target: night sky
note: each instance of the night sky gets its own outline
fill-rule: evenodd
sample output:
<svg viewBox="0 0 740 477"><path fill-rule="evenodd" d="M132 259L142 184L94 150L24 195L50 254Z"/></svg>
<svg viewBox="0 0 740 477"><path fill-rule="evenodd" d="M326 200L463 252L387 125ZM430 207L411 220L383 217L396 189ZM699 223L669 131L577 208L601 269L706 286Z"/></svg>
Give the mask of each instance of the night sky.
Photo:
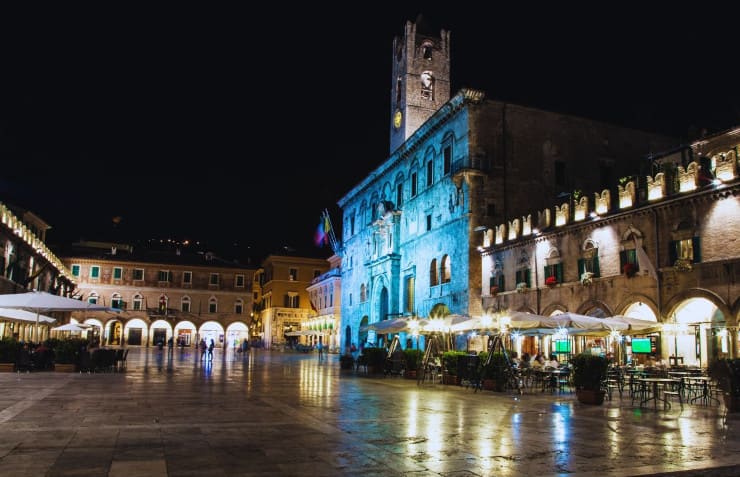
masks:
<svg viewBox="0 0 740 477"><path fill-rule="evenodd" d="M624 10L574 11L481 7L458 2L439 9L398 3L373 4L374 10L333 10L315 6L264 8L265 13L220 9L156 9L48 10L3 15L12 24L4 34L0 96L0 200L32 210L53 226L47 241L53 245L84 239L130 241L166 238L199 240L226 256L258 258L282 250L327 257L330 250L316 248L311 241L322 209L329 208L337 229L341 223L336 202L388 156L389 101L392 38L402 33L404 23L422 13L430 23L452 31L452 91L469 86L484 90L489 98L582 116L676 136L678 145L698 136L703 128L712 133L740 124L740 99L737 76L737 37L731 25L717 26L709 13L676 10L655 12L623 6Z"/></svg>

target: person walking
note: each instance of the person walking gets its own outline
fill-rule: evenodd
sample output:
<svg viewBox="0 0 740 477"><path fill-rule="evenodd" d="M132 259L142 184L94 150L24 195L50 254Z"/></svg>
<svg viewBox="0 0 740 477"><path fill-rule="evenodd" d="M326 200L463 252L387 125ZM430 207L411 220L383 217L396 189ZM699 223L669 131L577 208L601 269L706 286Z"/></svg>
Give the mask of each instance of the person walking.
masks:
<svg viewBox="0 0 740 477"><path fill-rule="evenodd" d="M323 359L323 347L322 342L320 337L319 340L317 344L318 356L318 360L320 363Z"/></svg>
<svg viewBox="0 0 740 477"><path fill-rule="evenodd" d="M205 360L204 359L206 355L206 351L207 347L205 339L201 339L200 343L199 343L201 354L201 360Z"/></svg>
<svg viewBox="0 0 740 477"><path fill-rule="evenodd" d="M215 346L215 343L213 339L211 339L208 348L208 360L211 361L213 360L213 350Z"/></svg>

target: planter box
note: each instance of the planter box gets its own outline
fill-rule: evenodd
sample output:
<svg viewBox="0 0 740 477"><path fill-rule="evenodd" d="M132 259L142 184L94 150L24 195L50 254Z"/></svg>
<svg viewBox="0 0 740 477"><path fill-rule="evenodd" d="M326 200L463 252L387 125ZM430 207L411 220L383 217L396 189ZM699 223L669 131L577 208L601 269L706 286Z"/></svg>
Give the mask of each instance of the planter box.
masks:
<svg viewBox="0 0 740 477"><path fill-rule="evenodd" d="M75 372L75 369L76 365L74 364L64 364L56 363L54 366L54 371L57 372L65 372L70 373Z"/></svg>
<svg viewBox="0 0 740 477"><path fill-rule="evenodd" d="M578 401L584 404L599 405L603 404L606 392L603 390L590 390L583 389L579 390L576 390L576 394Z"/></svg>
<svg viewBox="0 0 740 477"><path fill-rule="evenodd" d="M14 363L0 363L0 372L14 372Z"/></svg>
<svg viewBox="0 0 740 477"><path fill-rule="evenodd" d="M444 375L443 376L443 384L452 385L458 385L459 383L458 376L456 375L450 375L446 374Z"/></svg>

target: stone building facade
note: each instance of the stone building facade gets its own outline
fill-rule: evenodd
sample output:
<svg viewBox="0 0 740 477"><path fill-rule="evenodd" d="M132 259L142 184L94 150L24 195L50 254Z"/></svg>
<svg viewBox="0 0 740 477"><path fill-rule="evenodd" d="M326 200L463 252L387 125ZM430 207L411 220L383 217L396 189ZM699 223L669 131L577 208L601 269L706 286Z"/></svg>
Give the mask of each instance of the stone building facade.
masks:
<svg viewBox="0 0 740 477"><path fill-rule="evenodd" d="M255 268L223 260L210 253L194 253L188 246L170 247L161 250L147 249L138 250L127 244L86 242L77 244L63 256L62 261L79 284L75 292L81 299L122 310L118 313L73 313L74 320L94 326L87 338L97 338L105 345L151 346L166 342L170 339L183 346L196 346L200 339L213 340L217 347L232 346L249 337L253 305L253 279Z"/></svg>
<svg viewBox="0 0 740 477"><path fill-rule="evenodd" d="M737 175L740 132L738 128L693 143L684 150L656 156L653 175L647 176L641 187L631 180L618 185L616 195L609 190L592 190L576 200L514 218L482 232L481 300L484 313L492 314L513 310L549 315L567 311L599 317L622 315L655 321L661 331L654 333L654 353L667 361L676 355L683 364L705 366L716 356L737 356L740 309L740 182ZM520 351L552 353L551 343L525 338L519 343ZM594 338L601 347L607 344L604 339Z"/></svg>
<svg viewBox="0 0 740 477"><path fill-rule="evenodd" d="M450 60L449 56L450 32L428 33L407 23L403 37L394 40L391 110L391 156L337 202L343 213L342 245L342 340L364 342L368 337L359 331L363 325L401 315L427 316L446 313L481 314L481 272L478 229L490 228L509 217L551 204L558 194L586 188L588 184L606 185L636 168L640 155L674 146L674 139L589 120L485 99L483 92L465 89L449 98Z"/></svg>
<svg viewBox="0 0 740 477"><path fill-rule="evenodd" d="M30 211L0 203L0 294L22 293L33 290L43 291L67 297L74 289L76 284L71 272L62 262L46 245L46 231L51 227ZM36 323L0 316L0 337L14 337L26 341L40 341L49 337L49 327L45 325L40 327L38 337L36 333ZM64 313L46 313L60 320L64 319Z"/></svg>
<svg viewBox="0 0 740 477"><path fill-rule="evenodd" d="M339 335L339 328L341 313L341 257L335 254L328 258L330 269L321 275L313 279L307 290L313 308L317 314L304 323L303 330L308 337L322 337L322 344L328 347L330 352L339 351L340 340Z"/></svg>
<svg viewBox="0 0 740 477"><path fill-rule="evenodd" d="M327 272L329 265L326 259L278 255L270 255L263 260L260 268L254 274L255 293L254 297L256 305L255 312L256 328L266 348L285 345L288 337L286 333L307 328L309 320L317 315L311 304L308 288L316 278Z"/></svg>

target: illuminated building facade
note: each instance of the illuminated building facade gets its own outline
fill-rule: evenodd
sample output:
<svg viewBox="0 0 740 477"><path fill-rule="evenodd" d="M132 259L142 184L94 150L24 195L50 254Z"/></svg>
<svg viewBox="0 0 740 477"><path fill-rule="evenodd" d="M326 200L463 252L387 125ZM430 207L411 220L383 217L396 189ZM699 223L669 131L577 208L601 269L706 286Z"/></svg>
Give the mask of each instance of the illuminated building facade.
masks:
<svg viewBox="0 0 740 477"><path fill-rule="evenodd" d="M408 21L403 36L394 40L390 122L390 157L338 201L343 214L342 243L342 347L348 348L351 342L363 343L374 336L361 333L361 326L400 315L428 316L451 313L476 315L482 312L480 296L482 271L479 252L480 228L490 228L512 216L551 204L560 193L593 184L604 186L635 169L641 153L669 148L676 140L586 119L485 99L482 92L465 89L450 97L450 31L430 32Z"/></svg>
<svg viewBox="0 0 740 477"><path fill-rule="evenodd" d="M286 333L306 328L318 313L312 307L308 289L315 279L319 277L328 270L329 264L326 259L277 255L272 254L266 257L254 275L255 327L257 334L262 337L263 345L267 348L285 344L287 338Z"/></svg>
<svg viewBox="0 0 740 477"><path fill-rule="evenodd" d="M740 181L737 174L740 145L740 127L701 140L673 153L653 156L653 172L640 187L629 176L609 189L596 190L552 208L513 218L483 232L481 278L483 311L489 314L509 310L549 315L567 311L599 317L621 315L656 321L654 353L672 365L672 356L677 356L680 364L706 366L711 359L720 356L737 356L740 306ZM518 344L520 351L551 353L551 342L522 338ZM619 354L620 338L615 335L613 340L596 340L598 345Z"/></svg>
<svg viewBox="0 0 740 477"><path fill-rule="evenodd" d="M153 249L139 250L127 244L95 242L82 242L74 245L62 260L79 284L75 294L84 300L123 310L119 313L73 313L74 320L94 326L87 337L100 340L105 345L149 346L167 342L170 338L184 346L195 346L200 339L213 340L217 347L233 346L249 336L253 304L252 278L256 269L224 260L210 253L193 253L187 245L157 250Z"/></svg>
<svg viewBox="0 0 740 477"><path fill-rule="evenodd" d="M312 307L317 312L316 316L303 323L302 329L307 332L318 332L317 336L322 336L322 343L327 346L330 352L339 351L339 328L341 313L341 258L337 255L332 255L328 260L330 267L328 271L315 278L307 288ZM315 336L310 334L306 336Z"/></svg>
<svg viewBox="0 0 740 477"><path fill-rule="evenodd" d="M0 294L21 293L33 290L43 291L67 297L75 287L75 282L70 271L57 256L52 253L45 244L46 231L51 227L32 212L0 203ZM35 331L36 324L13 319L0 317L0 337L9 337L16 336L23 341L40 341L49 337L48 326L40 327L38 338ZM64 315L60 313L46 313L59 319Z"/></svg>

